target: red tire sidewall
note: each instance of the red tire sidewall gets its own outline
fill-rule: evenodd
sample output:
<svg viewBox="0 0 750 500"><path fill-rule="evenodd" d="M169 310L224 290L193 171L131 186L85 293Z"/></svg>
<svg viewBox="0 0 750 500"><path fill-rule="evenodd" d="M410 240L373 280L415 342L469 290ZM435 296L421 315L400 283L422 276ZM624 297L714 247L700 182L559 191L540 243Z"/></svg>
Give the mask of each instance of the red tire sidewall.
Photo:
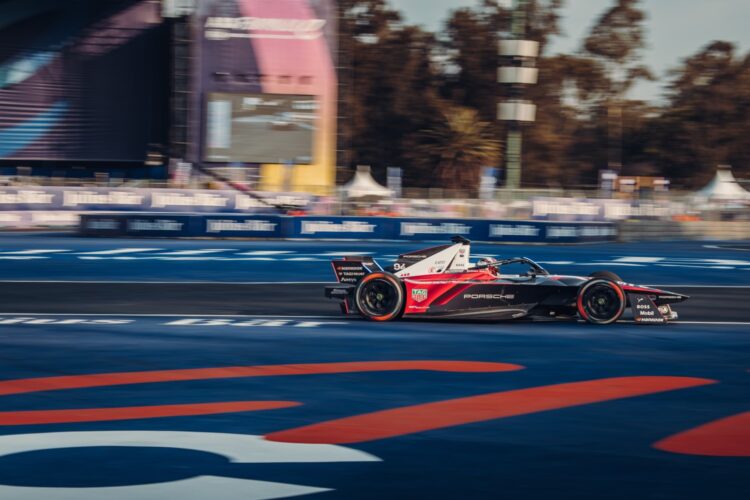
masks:
<svg viewBox="0 0 750 500"><path fill-rule="evenodd" d="M620 286L615 282L605 279L593 279L586 283L579 291L577 299L577 309L580 316L589 323L598 324L609 324L618 320L622 315L626 307L626 302L624 292ZM605 284L615 290L620 300L620 306L618 314L611 320L603 321L592 320L586 312L583 303L583 298L587 290L588 290L592 285Z"/></svg>
<svg viewBox="0 0 750 500"><path fill-rule="evenodd" d="M387 321L398 318L404 310L405 302L405 293L404 288L399 279L395 276L389 273L380 272L376 272L367 275L361 280L355 293L355 305L362 316L373 321ZM364 313L359 305L360 301L360 293L363 285L375 279L381 279L389 282L398 290L399 296L399 305L394 312L379 316L372 316Z"/></svg>

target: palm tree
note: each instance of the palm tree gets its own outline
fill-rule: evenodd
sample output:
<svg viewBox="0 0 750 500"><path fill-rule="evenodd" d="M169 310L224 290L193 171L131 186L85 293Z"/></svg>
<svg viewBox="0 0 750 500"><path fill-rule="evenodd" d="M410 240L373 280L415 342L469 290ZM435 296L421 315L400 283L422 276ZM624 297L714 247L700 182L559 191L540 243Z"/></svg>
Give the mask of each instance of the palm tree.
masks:
<svg viewBox="0 0 750 500"><path fill-rule="evenodd" d="M475 194L478 189L482 166L498 165L501 145L491 124L480 120L478 112L471 108L447 105L442 112L444 120L437 122L433 128L419 132L408 155L416 162L433 161L435 176L441 187L467 190Z"/></svg>

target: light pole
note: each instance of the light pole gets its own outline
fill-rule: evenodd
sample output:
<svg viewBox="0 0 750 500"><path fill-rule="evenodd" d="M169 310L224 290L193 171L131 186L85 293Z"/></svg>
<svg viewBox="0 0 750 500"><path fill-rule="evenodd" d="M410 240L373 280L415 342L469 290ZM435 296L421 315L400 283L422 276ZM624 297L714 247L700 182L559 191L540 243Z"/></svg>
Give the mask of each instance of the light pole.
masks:
<svg viewBox="0 0 750 500"><path fill-rule="evenodd" d="M532 102L523 99L523 90L526 85L537 84L538 70L535 66L539 43L524 39L526 32L526 16L528 0L515 0L514 4L510 39L500 40L498 52L502 59L498 72L498 82L507 86L508 99L498 103L498 120L507 122L508 128L505 152L506 164L506 189L518 189L521 183L522 161L522 124L535 121L536 107Z"/></svg>

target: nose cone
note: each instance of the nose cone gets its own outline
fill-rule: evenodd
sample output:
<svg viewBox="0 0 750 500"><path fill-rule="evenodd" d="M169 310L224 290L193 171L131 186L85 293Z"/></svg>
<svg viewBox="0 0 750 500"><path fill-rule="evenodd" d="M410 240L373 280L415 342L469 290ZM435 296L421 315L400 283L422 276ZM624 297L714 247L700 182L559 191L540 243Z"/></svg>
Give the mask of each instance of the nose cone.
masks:
<svg viewBox="0 0 750 500"><path fill-rule="evenodd" d="M690 296L679 293L664 290L660 290L660 292L657 296L657 301L660 303L670 304L682 302L690 298Z"/></svg>

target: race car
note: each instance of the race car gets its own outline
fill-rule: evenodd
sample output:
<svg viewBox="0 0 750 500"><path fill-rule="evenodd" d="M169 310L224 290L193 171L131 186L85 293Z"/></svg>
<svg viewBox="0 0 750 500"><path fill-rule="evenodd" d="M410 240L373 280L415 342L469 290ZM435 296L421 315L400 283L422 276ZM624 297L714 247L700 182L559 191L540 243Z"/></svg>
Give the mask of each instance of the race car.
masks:
<svg viewBox="0 0 750 500"><path fill-rule="evenodd" d="M331 261L338 283L325 288L325 297L340 300L343 314L358 314L372 321L388 321L403 318L470 318L488 320L507 320L521 318L538 318L581 319L593 324L605 325L618 321L629 306L637 323L664 324L678 317L671 305L690 298L682 294L627 283L614 273L607 271L598 271L586 277L554 275L532 260L524 257L505 259L483 258L474 263L470 262L470 241L457 235L449 245L442 245L400 255L394 264L385 268L369 256L348 256ZM520 266L523 272L504 275L503 268Z"/></svg>

